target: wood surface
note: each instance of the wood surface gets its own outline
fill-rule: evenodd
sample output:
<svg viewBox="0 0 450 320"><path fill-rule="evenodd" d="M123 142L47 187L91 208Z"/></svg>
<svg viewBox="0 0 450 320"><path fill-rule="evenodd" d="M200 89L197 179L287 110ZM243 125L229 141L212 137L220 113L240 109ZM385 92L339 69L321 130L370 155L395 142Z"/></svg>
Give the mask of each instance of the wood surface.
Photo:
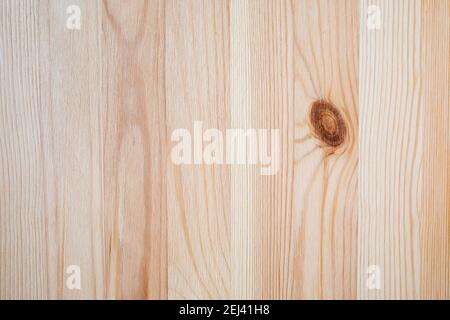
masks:
<svg viewBox="0 0 450 320"><path fill-rule="evenodd" d="M130 0L1 0L0 5L0 299L450 299L450 0L282 0ZM279 129L281 163L277 175L261 175L259 165L177 165L171 160L172 132L183 127L191 131L197 120L206 128ZM76 4L81 8L81 30L66 29L67 6ZM72 290L66 286L67 266L78 265L81 271L81 290ZM375 290L367 285L369 266L379 266L381 287ZM380 10L380 29L368 28L367 20L374 5Z"/></svg>
<svg viewBox="0 0 450 320"><path fill-rule="evenodd" d="M450 254L449 175L450 165L449 140L449 84L450 7L448 1L385 1L380 3L383 11L383 22L381 30L373 32L361 27L360 46L360 106L359 178L360 190L358 229L358 257L359 277L358 296L362 298L402 299L417 299L422 298L449 299ZM369 265L380 265L382 272L382 290L367 290L364 279ZM362 11L372 2L363 2Z"/></svg>

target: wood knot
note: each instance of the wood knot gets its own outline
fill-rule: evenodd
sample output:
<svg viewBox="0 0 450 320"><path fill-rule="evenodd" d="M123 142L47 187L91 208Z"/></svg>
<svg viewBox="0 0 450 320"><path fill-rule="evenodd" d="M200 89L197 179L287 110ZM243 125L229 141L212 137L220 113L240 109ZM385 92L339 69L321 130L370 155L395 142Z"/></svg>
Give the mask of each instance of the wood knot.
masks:
<svg viewBox="0 0 450 320"><path fill-rule="evenodd" d="M318 100L312 104L310 112L310 125L313 132L314 136L329 146L335 148L340 146L346 140L347 130L346 124L341 114L337 108L330 103L323 100Z"/></svg>

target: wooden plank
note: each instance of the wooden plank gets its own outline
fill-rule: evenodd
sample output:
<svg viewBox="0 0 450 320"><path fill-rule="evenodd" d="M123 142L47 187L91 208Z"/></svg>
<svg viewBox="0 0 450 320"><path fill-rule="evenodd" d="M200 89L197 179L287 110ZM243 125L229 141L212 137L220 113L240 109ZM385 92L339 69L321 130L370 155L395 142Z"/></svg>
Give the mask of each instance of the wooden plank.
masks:
<svg viewBox="0 0 450 320"><path fill-rule="evenodd" d="M360 140L360 201L358 230L359 234L359 278L358 297L363 298L415 298L419 289L419 267L419 220L420 197L415 196L420 190L420 163L423 152L420 142L421 136L419 125L421 120L420 83L414 78L420 71L420 20L421 8L420 1L376 2L382 13L381 30L371 30L366 27L366 17L361 15L360 60L360 117L361 121ZM381 288L373 290L367 287L367 271L371 264L379 268L381 279ZM368 6L373 2L363 1L360 12L367 12Z"/></svg>
<svg viewBox="0 0 450 320"><path fill-rule="evenodd" d="M47 259L44 249L47 242L45 230L46 226L46 205L43 190L45 185L42 170L43 163L41 152L37 151L40 147L40 119L39 113L42 96L36 89L39 82L39 55L38 51L39 35L39 21L35 13L39 11L37 3L23 3L19 5L14 1L2 1L0 5L0 50L1 54L0 73L0 123L0 166L1 170L0 183L0 299L21 298L41 298L47 296L47 274L46 269ZM30 17L26 21L22 16Z"/></svg>
<svg viewBox="0 0 450 320"><path fill-rule="evenodd" d="M6 197L1 209L2 223L1 241L2 253L1 269L2 297L13 298L81 298L101 296L102 279L101 212L101 194L99 156L99 90L98 68L97 5L91 2L79 3L86 14L83 29L75 31L66 29L66 10L70 1L32 2L2 1L2 52L5 58L1 66L8 68L1 74L6 78L2 82L2 151L2 196ZM68 291L65 285L65 269L72 264L78 265L83 273L80 291Z"/></svg>
<svg viewBox="0 0 450 320"><path fill-rule="evenodd" d="M271 1L232 1L231 54L231 127L246 129L275 129L279 131L278 149L271 151L272 161L276 161L275 156L279 158L279 168L274 166L274 175L261 175L261 164L231 167L232 240L233 254L233 296L237 298L252 299L273 299L289 297L291 261L291 233L292 205L293 143L294 118L293 99L292 10L286 1L275 2ZM270 133L267 143L272 145L272 139L278 138ZM258 141L258 148L262 147L263 141Z"/></svg>
<svg viewBox="0 0 450 320"><path fill-rule="evenodd" d="M293 233L292 269L293 275L291 297L313 299L351 299L356 297L357 212L358 164L358 69L359 1L298 1L293 4L295 80L294 90L295 132L293 185L294 217L290 223Z"/></svg>
<svg viewBox="0 0 450 320"><path fill-rule="evenodd" d="M101 6L102 22L102 139L104 146L102 157L103 171L103 191L105 274L106 298L123 299L167 299L166 184L166 142L165 59L165 1L135 1L126 4L121 1L104 1Z"/></svg>
<svg viewBox="0 0 450 320"><path fill-rule="evenodd" d="M250 178L251 168L244 166L230 168L230 191L231 249L231 271L232 297L242 299L255 296L254 287L255 280L253 254L254 250L252 238L253 219L252 182ZM231 1L230 18L230 103L230 125L237 128L246 128L251 127L251 121L250 94L251 90L250 67L250 61L251 57L248 48L249 43L252 39L249 33L249 18L250 14L249 2Z"/></svg>
<svg viewBox="0 0 450 320"><path fill-rule="evenodd" d="M358 298L392 299L407 298L448 298L449 258L449 231L448 186L449 154L448 150L449 94L448 86L449 30L448 1L437 2L417 1L380 2L362 1L362 12L367 12L369 5L376 4L382 13L381 30L367 30L365 17L361 15L360 105L361 131L360 169L359 250L359 275ZM381 285L379 291L367 287L367 270L371 264L380 269Z"/></svg>
<svg viewBox="0 0 450 320"><path fill-rule="evenodd" d="M40 63L44 70L38 87L48 96L47 100L41 100L41 146L43 153L43 161L47 220L46 224L47 242L46 248L49 298L64 298L69 299L80 298L103 297L103 263L101 195L100 132L100 111L99 44L98 33L99 25L97 4L92 2L80 2L79 6L84 18L80 30L67 30L66 25L66 8L72 5L72 1L50 1L41 3L39 14L41 36L39 46L41 50ZM67 269L71 265L79 266L81 274L81 290L69 290L66 285Z"/></svg>
<svg viewBox="0 0 450 320"><path fill-rule="evenodd" d="M423 141L424 145L422 171L423 189L420 223L420 241L421 245L420 260L421 265L420 274L420 299L450 299L450 1L422 1L421 23L422 31L421 59L423 74L423 91L422 101L424 109Z"/></svg>
<svg viewBox="0 0 450 320"><path fill-rule="evenodd" d="M230 298L230 272L231 268L230 253L230 203L229 172L226 165L209 165L205 164L175 165L169 154L167 176L168 249L168 298L173 299L192 298L197 299ZM202 122L203 130L214 127L224 133L228 125L230 111L229 102L229 4L225 1L192 1L166 1L166 56L165 60L166 72L165 85L167 97L167 131L169 140L175 130L184 129L189 131L194 140L194 121ZM173 140L171 147L177 145ZM199 132L201 140L203 132Z"/></svg>

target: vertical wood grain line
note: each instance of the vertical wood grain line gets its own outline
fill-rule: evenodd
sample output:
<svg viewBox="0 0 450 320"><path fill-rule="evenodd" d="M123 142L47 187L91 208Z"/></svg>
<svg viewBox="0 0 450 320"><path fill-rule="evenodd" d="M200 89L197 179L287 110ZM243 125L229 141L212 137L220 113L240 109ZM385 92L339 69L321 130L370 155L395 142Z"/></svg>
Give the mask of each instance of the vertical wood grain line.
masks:
<svg viewBox="0 0 450 320"><path fill-rule="evenodd" d="M253 271L255 264L255 253L252 239L254 235L252 227L254 222L253 183L251 176L252 168L245 166L233 166L230 170L231 198L232 251L232 280L233 297L243 299L255 296L257 288L255 287L256 275ZM234 128L251 128L251 107L252 103L251 88L251 69L252 64L249 46L252 40L250 21L251 10L248 1L231 1L231 21L230 78L230 125Z"/></svg>

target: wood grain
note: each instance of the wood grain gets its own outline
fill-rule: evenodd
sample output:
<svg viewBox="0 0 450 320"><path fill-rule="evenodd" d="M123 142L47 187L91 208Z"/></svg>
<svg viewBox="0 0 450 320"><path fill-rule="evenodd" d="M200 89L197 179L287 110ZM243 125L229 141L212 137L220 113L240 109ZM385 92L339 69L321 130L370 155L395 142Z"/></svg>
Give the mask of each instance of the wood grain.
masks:
<svg viewBox="0 0 450 320"><path fill-rule="evenodd" d="M4 0L0 2L0 299L450 299L450 0L279 0L147 0L123 1L115 0ZM185 128L192 133L198 120L205 129L279 129L281 165L276 175L261 176L259 165L175 164L171 159L173 130ZM81 30L66 29L67 6L78 5L81 10ZM81 271L81 290L71 290L66 286L67 266L78 265ZM369 265L379 267L381 289L369 288ZM367 21L374 7L381 13L380 29L369 29Z"/></svg>
<svg viewBox="0 0 450 320"><path fill-rule="evenodd" d="M224 299L230 297L231 284L230 275L231 270L230 251L230 196L229 171L227 166L198 164L178 166L172 163L169 155L167 172L168 218L168 241L169 245L168 264L168 296L173 299L193 298L198 299ZM225 1L167 1L166 6L166 44L167 48L166 59L167 128L169 136L174 129L186 128L194 135L194 121L202 121L204 129L217 128L223 132L227 128L230 115L229 100L229 52L230 48L229 21L230 5Z"/></svg>
<svg viewBox="0 0 450 320"><path fill-rule="evenodd" d="M128 5L121 1L105 1L100 4L102 23L101 46L102 60L102 137L103 191L105 275L106 298L140 299L157 298L162 299L167 297L167 244L166 175L166 121L164 81L165 69L165 4L161 1L134 1Z"/></svg>
<svg viewBox="0 0 450 320"><path fill-rule="evenodd" d="M282 153L280 169L275 176L261 176L259 166L233 167L231 171L232 183L231 191L233 238L233 280L234 296L239 298L270 299L288 298L290 287L289 278L293 276L289 270L291 266L291 228L289 222L292 218L292 192L289 188L292 184L293 156L293 79L292 69L293 65L292 46L292 12L288 3L268 1L233 1L232 5L231 84L231 109L232 127L279 129L281 139L279 148Z"/></svg>
<svg viewBox="0 0 450 320"><path fill-rule="evenodd" d="M1 257L0 280L0 288L1 298L37 298L45 295L47 290L47 257L45 248L47 243L46 228L46 207L44 193L43 168L44 164L41 154L41 143L39 111L42 97L38 90L40 81L38 48L39 38L39 22L35 13L40 11L36 3L22 3L18 5L11 1L2 1L0 10L1 36L0 41L1 51L0 78L1 123L0 128L1 162L0 223L1 227L0 238ZM26 21L20 20L21 14L30 18Z"/></svg>
<svg viewBox="0 0 450 320"><path fill-rule="evenodd" d="M424 1L422 5L421 23L422 27L421 37L424 44L421 49L421 58L423 77L423 94L422 101L425 115L423 121L424 149L422 175L423 189L420 223L420 240L421 246L420 259L421 263L420 276L420 295L416 298L429 299L450 299L450 64L450 1Z"/></svg>
<svg viewBox="0 0 450 320"><path fill-rule="evenodd" d="M295 114L295 161L293 186L295 215L291 224L294 234L294 262L293 266L294 280L293 297L313 299L349 299L356 298L356 237L357 209L358 119L358 39L359 31L358 27L359 5L357 1L342 1L338 3L325 1L301 1L294 4L294 53L295 67L294 71L295 83L294 92ZM310 106L317 100L322 100L333 104L344 119L347 134L342 144L336 147L329 147L313 134L309 121Z"/></svg>
<svg viewBox="0 0 450 320"><path fill-rule="evenodd" d="M86 2L83 7L86 13L85 28L78 33L69 33L65 28L64 13L69 1L58 2L4 1L1 8L2 34L2 89L2 180L1 223L2 227L1 296L11 298L76 298L101 296L102 284L102 229L99 107L100 101L98 72L99 62L99 49L96 32L98 24L96 3ZM66 290L64 278L66 265L78 264L86 275L82 280L83 292Z"/></svg>
<svg viewBox="0 0 450 320"><path fill-rule="evenodd" d="M449 242L448 172L449 168L448 135L449 107L448 82L449 46L449 1L435 2L419 1L377 2L383 13L382 30L367 30L365 18L361 18L360 101L361 136L359 157L360 199L358 232L359 252L359 279L358 296L362 298L407 299L432 298L449 298L448 282L449 254L448 248ZM369 265L379 265L382 275L381 290L368 290L365 284L366 271ZM363 1L362 11L373 2Z"/></svg>

